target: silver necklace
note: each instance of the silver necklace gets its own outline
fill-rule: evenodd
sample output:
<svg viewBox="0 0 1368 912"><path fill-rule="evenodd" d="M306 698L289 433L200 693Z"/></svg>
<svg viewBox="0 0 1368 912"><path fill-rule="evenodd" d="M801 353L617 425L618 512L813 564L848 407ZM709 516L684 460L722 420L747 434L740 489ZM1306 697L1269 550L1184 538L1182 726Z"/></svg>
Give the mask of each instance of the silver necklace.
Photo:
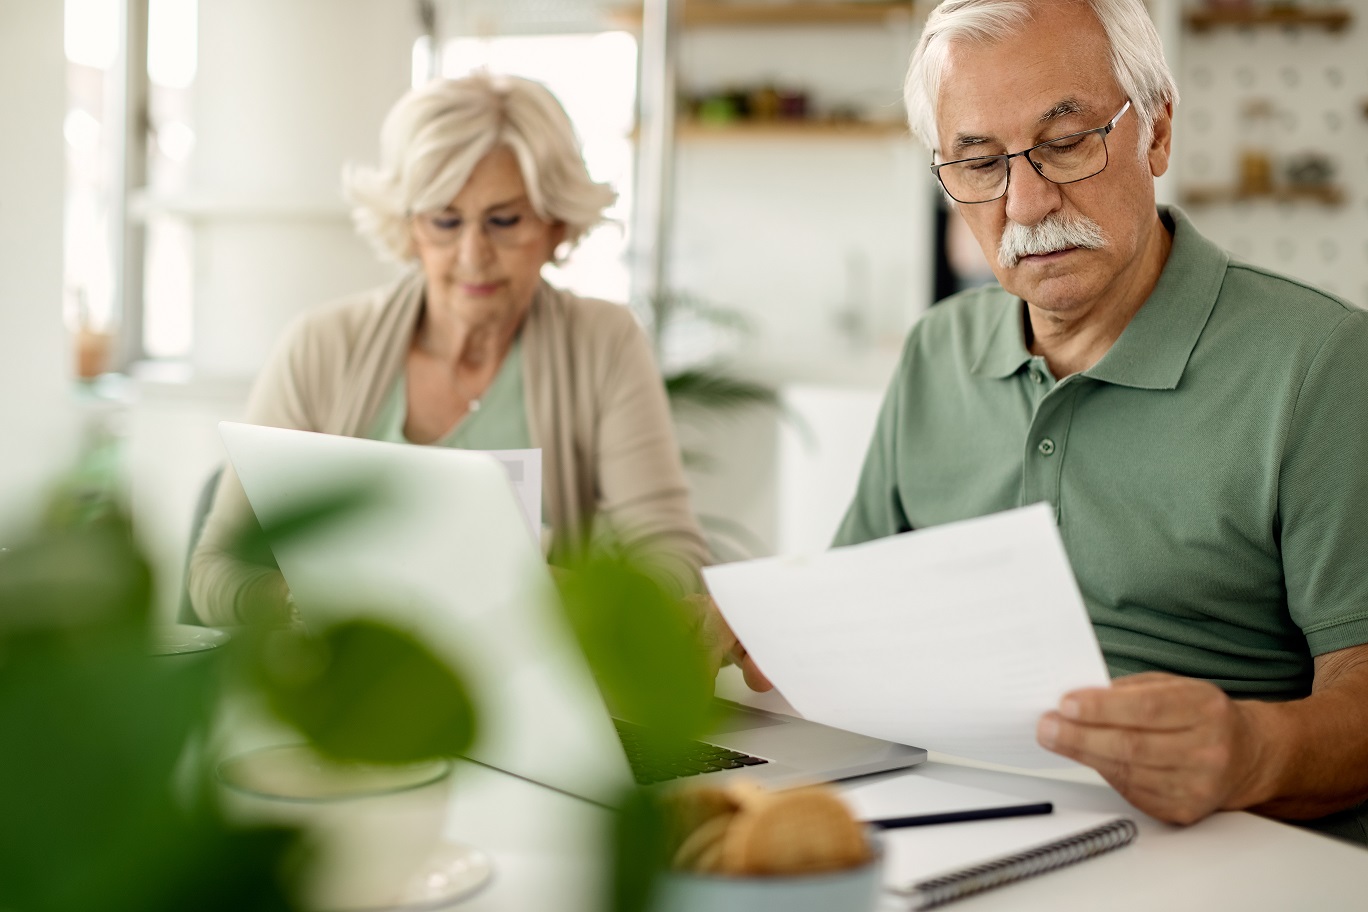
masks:
<svg viewBox="0 0 1368 912"><path fill-rule="evenodd" d="M480 411L482 402L482 396L471 396L464 384L454 370L451 375L453 381L462 397L467 400L467 409L469 413L474 413Z"/></svg>
<svg viewBox="0 0 1368 912"><path fill-rule="evenodd" d="M455 370L451 370L450 376L460 395L467 400L467 412L474 413L480 411L482 403L482 395L471 396ZM445 361L443 353L437 350L430 342L425 325L417 334L417 343L420 350L429 356L441 361Z"/></svg>

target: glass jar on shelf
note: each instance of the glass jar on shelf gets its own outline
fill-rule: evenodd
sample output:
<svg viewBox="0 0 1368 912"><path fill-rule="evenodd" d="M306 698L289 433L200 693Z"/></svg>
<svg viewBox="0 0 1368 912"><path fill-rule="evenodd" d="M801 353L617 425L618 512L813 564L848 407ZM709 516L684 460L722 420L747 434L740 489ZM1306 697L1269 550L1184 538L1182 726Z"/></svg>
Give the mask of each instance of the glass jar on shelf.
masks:
<svg viewBox="0 0 1368 912"><path fill-rule="evenodd" d="M1264 97L1247 100L1242 111L1239 147L1239 162L1237 191L1240 196L1258 196L1269 195L1274 191L1273 140L1276 113L1272 102Z"/></svg>

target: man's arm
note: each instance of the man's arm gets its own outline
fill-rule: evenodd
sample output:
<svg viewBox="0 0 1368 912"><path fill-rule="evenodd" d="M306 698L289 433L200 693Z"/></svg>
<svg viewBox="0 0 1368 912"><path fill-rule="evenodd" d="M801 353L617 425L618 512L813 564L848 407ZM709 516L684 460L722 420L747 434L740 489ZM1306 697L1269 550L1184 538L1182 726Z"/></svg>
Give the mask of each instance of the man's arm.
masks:
<svg viewBox="0 0 1368 912"><path fill-rule="evenodd" d="M1037 731L1041 745L1094 768L1137 808L1159 819L1182 824L1194 822L1215 811L1246 809L1285 819L1310 819L1349 807L1368 799L1368 647L1368 643L1316 657L1313 692L1305 699L1280 703L1233 699L1208 682L1161 673L1146 673L1118 679L1111 687L1080 690L1065 695L1058 710L1043 715Z"/></svg>

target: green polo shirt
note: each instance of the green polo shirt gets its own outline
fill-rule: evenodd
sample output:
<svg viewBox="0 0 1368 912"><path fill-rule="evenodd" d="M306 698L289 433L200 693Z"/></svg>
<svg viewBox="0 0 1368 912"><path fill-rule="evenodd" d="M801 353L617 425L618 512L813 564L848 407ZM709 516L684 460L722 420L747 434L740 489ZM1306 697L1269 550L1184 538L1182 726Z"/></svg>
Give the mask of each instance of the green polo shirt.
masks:
<svg viewBox="0 0 1368 912"><path fill-rule="evenodd" d="M1114 677L1155 669L1209 680L1234 695L1281 699L1309 694L1315 655L1368 642L1368 313L1297 281L1236 261L1198 233L1180 209L1159 210L1175 240L1154 292L1096 366L1058 382L1024 344L1024 302L995 286L958 293L914 326L884 402L856 495L834 543L848 544L1042 501L1051 504L1105 658Z"/></svg>

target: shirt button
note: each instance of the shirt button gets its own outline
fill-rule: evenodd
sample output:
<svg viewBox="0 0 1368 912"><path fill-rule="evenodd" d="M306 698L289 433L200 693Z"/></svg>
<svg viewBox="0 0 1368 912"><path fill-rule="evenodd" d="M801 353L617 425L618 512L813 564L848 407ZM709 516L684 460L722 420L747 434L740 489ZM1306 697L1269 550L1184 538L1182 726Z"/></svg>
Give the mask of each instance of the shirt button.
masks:
<svg viewBox="0 0 1368 912"><path fill-rule="evenodd" d="M1049 438L1043 438L1038 445L1038 451L1045 456L1050 456L1055 450L1055 443Z"/></svg>
<svg viewBox="0 0 1368 912"><path fill-rule="evenodd" d="M1043 383L1044 379L1043 374L1038 370L1030 370L1030 377L1033 382L1037 384Z"/></svg>

